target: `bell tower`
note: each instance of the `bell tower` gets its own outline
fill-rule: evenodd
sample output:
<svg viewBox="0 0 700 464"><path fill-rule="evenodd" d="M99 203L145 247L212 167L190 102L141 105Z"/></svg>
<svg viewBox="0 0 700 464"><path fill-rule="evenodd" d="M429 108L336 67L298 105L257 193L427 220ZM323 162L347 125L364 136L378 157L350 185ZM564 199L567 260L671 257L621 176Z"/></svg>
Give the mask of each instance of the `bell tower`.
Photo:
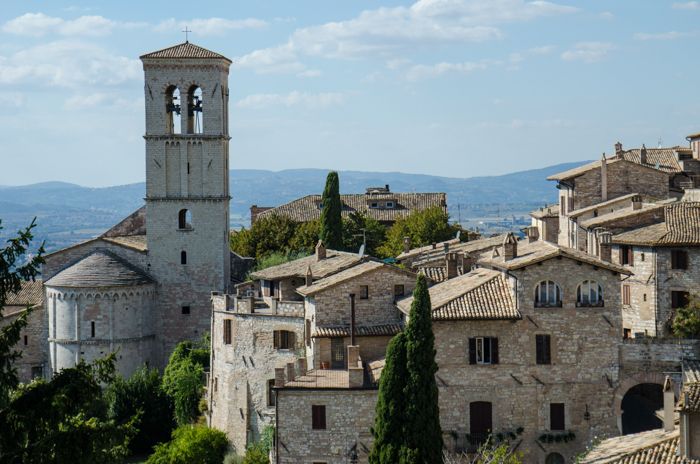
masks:
<svg viewBox="0 0 700 464"><path fill-rule="evenodd" d="M210 291L227 292L230 281L229 217L228 75L231 62L228 58L190 43L185 43L141 56L145 73L146 143L146 185L148 265L150 274L158 281L156 317L156 330L159 367L165 367L170 354L179 342L198 339L210 329Z"/></svg>

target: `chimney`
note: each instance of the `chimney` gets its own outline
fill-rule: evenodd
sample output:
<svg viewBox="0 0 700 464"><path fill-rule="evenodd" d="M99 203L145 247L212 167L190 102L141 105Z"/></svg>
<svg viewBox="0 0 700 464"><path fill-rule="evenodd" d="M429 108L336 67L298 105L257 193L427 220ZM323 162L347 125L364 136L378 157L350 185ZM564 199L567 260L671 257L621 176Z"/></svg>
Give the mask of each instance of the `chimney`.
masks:
<svg viewBox="0 0 700 464"><path fill-rule="evenodd" d="M389 184L385 184L386 191L389 192Z"/></svg>
<svg viewBox="0 0 700 464"><path fill-rule="evenodd" d="M674 411L675 403L674 392L672 387L670 377L666 376L664 383L663 389L664 419L664 431L669 432L673 431L675 427L674 420Z"/></svg>
<svg viewBox="0 0 700 464"><path fill-rule="evenodd" d="M305 285L307 286L311 286L313 282L313 276L311 266L309 265L306 272L306 278Z"/></svg>
<svg viewBox="0 0 700 464"><path fill-rule="evenodd" d="M444 246L444 250L445 254L448 254L449 252L449 244L450 243L446 242L442 245Z"/></svg>
<svg viewBox="0 0 700 464"><path fill-rule="evenodd" d="M432 242L432 249L435 250L436 248L437 243L436 242Z"/></svg>
<svg viewBox="0 0 700 464"><path fill-rule="evenodd" d="M511 260L517 257L517 240L513 232L508 232L504 239L503 245L504 249L504 260L506 261Z"/></svg>
<svg viewBox="0 0 700 464"><path fill-rule="evenodd" d="M644 144L643 144L640 150L640 160L641 164L647 164L647 150Z"/></svg>
<svg viewBox="0 0 700 464"><path fill-rule="evenodd" d="M642 207L642 203L643 203L641 195L636 195L632 197L632 209L635 210L640 210Z"/></svg>
<svg viewBox="0 0 700 464"><path fill-rule="evenodd" d="M410 237L408 236L404 236L403 240L404 244L404 253L408 253L410 250Z"/></svg>
<svg viewBox="0 0 700 464"><path fill-rule="evenodd" d="M326 248L322 240L319 240L319 241L316 246L316 261L319 261L326 258Z"/></svg>
<svg viewBox="0 0 700 464"><path fill-rule="evenodd" d="M612 262L611 250L612 246L612 233L608 231L604 231L599 234L599 246L600 254L599 258L603 261Z"/></svg>
<svg viewBox="0 0 700 464"><path fill-rule="evenodd" d="M618 141L615 145L615 153L616 155L622 151L622 146L621 142Z"/></svg>
<svg viewBox="0 0 700 464"><path fill-rule="evenodd" d="M528 227L527 228L527 235L528 243L531 243L538 240L539 238L539 228L536 226L530 226Z"/></svg>
<svg viewBox="0 0 700 464"><path fill-rule="evenodd" d="M457 277L458 271L457 261L458 259L458 253L446 253L445 257L446 265L446 277L448 280Z"/></svg>
<svg viewBox="0 0 700 464"><path fill-rule="evenodd" d="M465 252L462 257L462 273L465 274L471 271L473 263L473 259L470 254Z"/></svg>
<svg viewBox="0 0 700 464"><path fill-rule="evenodd" d="M607 192L607 160L604 152L601 161L601 201L603 202L607 201L608 197Z"/></svg>

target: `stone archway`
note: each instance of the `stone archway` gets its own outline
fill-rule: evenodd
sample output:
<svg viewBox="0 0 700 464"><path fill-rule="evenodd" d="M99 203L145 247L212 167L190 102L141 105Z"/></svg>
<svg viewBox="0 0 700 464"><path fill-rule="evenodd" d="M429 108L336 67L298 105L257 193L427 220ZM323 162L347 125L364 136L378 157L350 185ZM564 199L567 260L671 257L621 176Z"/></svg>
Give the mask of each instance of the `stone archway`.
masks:
<svg viewBox="0 0 700 464"><path fill-rule="evenodd" d="M613 406L615 412L619 418L622 414L622 401L626 393L632 388L641 384L658 384L663 386L666 378L666 376L660 373L652 372L647 372L645 373L639 373L632 376L623 381L614 393ZM680 388L673 380L669 380L673 389L675 398L679 398L680 394Z"/></svg>

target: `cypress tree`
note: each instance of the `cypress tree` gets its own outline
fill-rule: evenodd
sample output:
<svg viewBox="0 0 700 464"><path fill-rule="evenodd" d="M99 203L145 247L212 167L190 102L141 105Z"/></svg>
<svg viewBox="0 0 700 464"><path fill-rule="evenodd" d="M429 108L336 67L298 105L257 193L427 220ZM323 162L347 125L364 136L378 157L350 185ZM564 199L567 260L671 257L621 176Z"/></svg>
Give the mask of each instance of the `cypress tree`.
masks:
<svg viewBox="0 0 700 464"><path fill-rule="evenodd" d="M438 367L435 361L434 336L432 328L430 297L425 276L419 273L409 316L409 322L405 331L408 380L403 392L406 400L405 447L401 452L400 463L411 464L442 464L443 441L439 415L438 390L435 377Z"/></svg>
<svg viewBox="0 0 700 464"><path fill-rule="evenodd" d="M406 404L403 389L406 384L407 378L406 338L404 333L400 333L389 342L386 354L386 362L382 371L376 407L375 427L370 429L375 441L371 452L368 458L369 464L394 464L399 462L399 452L404 443L404 434L405 412Z"/></svg>
<svg viewBox="0 0 700 464"><path fill-rule="evenodd" d="M333 171L328 174L325 188L323 192L322 201L321 226L319 236L327 248L337 250L341 250L343 246L343 227L341 215L342 207L339 191L339 180L337 171Z"/></svg>

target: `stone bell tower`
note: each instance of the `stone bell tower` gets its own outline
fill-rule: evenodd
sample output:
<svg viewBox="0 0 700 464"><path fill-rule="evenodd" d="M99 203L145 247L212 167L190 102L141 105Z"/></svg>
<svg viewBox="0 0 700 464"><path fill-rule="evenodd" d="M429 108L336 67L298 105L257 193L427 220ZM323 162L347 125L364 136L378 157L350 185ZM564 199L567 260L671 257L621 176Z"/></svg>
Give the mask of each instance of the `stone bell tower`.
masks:
<svg viewBox="0 0 700 464"><path fill-rule="evenodd" d="M228 73L231 61L225 57L190 43L185 43L141 56L145 73L146 141L146 183L148 271L158 281L156 321L157 367L165 367L170 354L178 342L198 339L210 329L210 291L226 292L230 283L229 199Z"/></svg>

